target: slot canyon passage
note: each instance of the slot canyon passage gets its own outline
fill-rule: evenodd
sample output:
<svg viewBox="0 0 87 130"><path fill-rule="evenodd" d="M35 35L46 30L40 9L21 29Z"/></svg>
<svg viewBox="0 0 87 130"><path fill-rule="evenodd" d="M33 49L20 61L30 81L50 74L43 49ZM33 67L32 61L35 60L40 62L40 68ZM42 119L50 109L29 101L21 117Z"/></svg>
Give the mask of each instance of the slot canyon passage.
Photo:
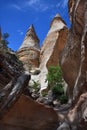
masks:
<svg viewBox="0 0 87 130"><path fill-rule="evenodd" d="M15 52L10 49L3 43L2 32L0 32L0 130L87 130L87 60L87 49L86 51L87 43L87 0L68 0L68 8L70 17L71 25L70 30L64 21L58 13L51 22L49 30L41 48L39 44L39 39L35 31L34 25L31 25L27 31L23 42L19 49ZM63 78L63 82L64 94L68 98L66 103L62 103L53 95L53 91L49 86L49 82L45 80L47 80L47 75L49 72L49 66L56 66L60 65L62 73ZM56 96L59 97L59 95Z"/></svg>

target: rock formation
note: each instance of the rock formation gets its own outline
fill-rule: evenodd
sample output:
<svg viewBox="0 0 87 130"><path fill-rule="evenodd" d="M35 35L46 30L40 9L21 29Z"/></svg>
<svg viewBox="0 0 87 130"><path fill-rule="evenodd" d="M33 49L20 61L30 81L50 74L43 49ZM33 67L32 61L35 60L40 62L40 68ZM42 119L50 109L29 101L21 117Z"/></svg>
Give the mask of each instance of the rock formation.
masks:
<svg viewBox="0 0 87 130"><path fill-rule="evenodd" d="M9 129L14 130L56 130L58 125L58 119L57 115L53 109L37 103L28 97L27 97L23 95L21 95L21 96L18 100L9 110L9 111L6 112L2 119L1 121L0 119L0 129L3 130L11 130Z"/></svg>
<svg viewBox="0 0 87 130"><path fill-rule="evenodd" d="M41 89L47 88L47 83L45 82L46 80L46 76L48 72L48 68L53 65L54 66L58 65L61 52L65 45L68 32L68 30L65 23L61 17L57 14L53 19L50 26L50 29L45 40L44 39L43 45L41 49L40 56L40 71L41 69L40 78L39 80L41 84Z"/></svg>
<svg viewBox="0 0 87 130"><path fill-rule="evenodd" d="M72 25L70 30L69 31L68 37L67 40L66 45L62 53L60 64L61 64L62 69L65 81L68 83L69 94L72 104L69 110L69 112L67 111L65 115L63 114L59 114L60 119L63 123L58 129L58 130L62 130L65 129L64 122L67 124L68 128L66 129L75 130L83 130L87 129L87 79L87 73L86 75L87 69L87 44L86 46L87 42L87 1L85 0L76 0L78 1L73 0L69 0L69 11L71 19Z"/></svg>
<svg viewBox="0 0 87 130"><path fill-rule="evenodd" d="M20 62L16 56L16 54L1 43L0 44L0 88L2 88L6 85L12 80L21 74L24 70L22 63Z"/></svg>
<svg viewBox="0 0 87 130"><path fill-rule="evenodd" d="M3 49L3 45L0 45L0 88L0 103L0 128L3 130L10 130L8 129L17 130L57 130L87 130L87 49L87 11L87 0L69 0L68 4L69 6L69 12L72 25L69 31L69 33L65 23L59 15L56 15L52 21L51 27L43 44L41 51L38 45L38 39L34 31L34 28L31 26L27 33L24 41L18 52L20 59L24 63L25 70L13 51L12 53L8 48L6 52L6 45ZM37 75L32 75L31 78L36 81L40 80L39 81L41 85L41 90L47 87L47 81L45 84L46 76L47 72L48 74L48 69L50 65L56 65L60 63L63 73L64 78L68 85L69 100L71 104L66 104L58 106L55 111L51 108L49 108L34 101L28 97L22 94L27 86L30 79L29 73L24 71L31 69L29 65L32 65L32 71L39 66L41 70L37 69L32 73L34 74L40 73ZM31 56L29 52L33 47L33 54L37 49L38 53L37 58L35 57L28 60L28 54L29 53L29 57ZM39 53L40 55L40 67L39 64ZM38 64L35 62L38 58ZM58 114L58 119L56 118ZM28 51L26 51L28 47ZM26 60L28 61L26 64ZM68 33L68 38L67 36ZM58 124L58 129L57 127Z"/></svg>
<svg viewBox="0 0 87 130"><path fill-rule="evenodd" d="M57 115L55 111L51 108L48 108L43 105L40 104L35 102L31 99L21 94L24 92L28 85L30 78L29 72L26 72L22 64L18 59L15 53L2 44L0 42L0 129L3 130L11 130L29 130L27 129L34 130L41 130L39 129L46 130L54 130L57 128L58 122Z"/></svg>
<svg viewBox="0 0 87 130"><path fill-rule="evenodd" d="M39 59L40 51L39 40L37 36L33 25L31 25L27 32L23 42L17 53L18 53L19 59L23 62L24 66L24 68L28 71L39 66Z"/></svg>
<svg viewBox="0 0 87 130"><path fill-rule="evenodd" d="M61 52L65 45L68 32L68 30L65 23L61 17L57 14L53 19L50 26L50 29L45 40L44 39L43 45L40 52L40 49L38 42L40 42L39 41L34 30L34 28L32 25L27 32L26 36L22 45L18 51L19 59L23 62L25 69L31 72L34 72L34 69L36 74L37 70L37 67L39 67L38 71L39 75L32 75L31 78L31 82L30 86L32 84L32 80L37 81L40 83L41 89L42 90L46 88L47 88L48 83L46 81L46 76L48 72L48 68L53 65L54 66L58 65ZM30 67L32 71L29 70L29 66ZM40 65L39 62L39 58L40 60ZM40 56L39 54L40 53Z"/></svg>
<svg viewBox="0 0 87 130"><path fill-rule="evenodd" d="M68 83L69 87L69 93L72 99L73 97L75 100L77 96L78 97L83 92L86 87L86 73L87 69L86 60L87 60L86 55L87 57L86 50L87 34L86 26L87 24L87 18L86 20L87 15L86 0L80 1L82 0L78 0L76 3L74 0L69 0L69 8L72 24L72 26L69 32L69 33L66 46L63 51L61 59L61 65L63 72L65 81Z"/></svg>

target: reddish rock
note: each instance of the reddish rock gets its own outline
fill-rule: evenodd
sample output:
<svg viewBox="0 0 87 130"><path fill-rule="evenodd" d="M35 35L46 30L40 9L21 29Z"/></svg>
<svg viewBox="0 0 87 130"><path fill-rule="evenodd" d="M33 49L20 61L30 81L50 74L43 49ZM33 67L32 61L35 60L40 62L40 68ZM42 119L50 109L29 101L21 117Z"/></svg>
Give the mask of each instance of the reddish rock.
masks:
<svg viewBox="0 0 87 130"><path fill-rule="evenodd" d="M48 107L46 107L43 105L39 104L28 97L27 97L23 95L22 95L14 105L8 110L7 111L4 115L2 119L0 121L0 128L3 130L16 130L14 129L19 130L56 130L57 128L58 122L57 124L58 118L57 120L57 115L53 109Z"/></svg>
<svg viewBox="0 0 87 130"><path fill-rule="evenodd" d="M69 0L69 8L72 24L72 26L69 32L68 36L67 43L63 51L61 59L61 65L65 81L68 83L69 87L69 94L72 100L72 97L75 100L83 92L86 87L83 86L87 86L86 80L87 62L87 50L86 52L87 46L87 27L86 29L87 23L87 10L86 8L87 2L86 0L80 1L82 0L77 0L77 2L76 2L73 0Z"/></svg>
<svg viewBox="0 0 87 130"><path fill-rule="evenodd" d="M57 14L53 19L51 23L49 32L48 33L45 40L44 39L43 45L41 49L40 56L40 66L41 72L39 77L40 77L41 89L47 88L47 83L45 82L46 80L46 76L48 72L48 68L51 66L55 66L58 65L60 56L63 48L64 48L65 45L68 32L68 30L65 23L61 17Z"/></svg>

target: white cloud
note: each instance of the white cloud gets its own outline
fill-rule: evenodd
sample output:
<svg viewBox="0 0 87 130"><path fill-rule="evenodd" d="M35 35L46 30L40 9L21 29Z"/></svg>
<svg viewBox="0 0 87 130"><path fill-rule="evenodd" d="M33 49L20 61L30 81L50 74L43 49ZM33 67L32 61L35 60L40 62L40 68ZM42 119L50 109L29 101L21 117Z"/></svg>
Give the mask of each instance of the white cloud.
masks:
<svg viewBox="0 0 87 130"><path fill-rule="evenodd" d="M16 31L21 35L25 34L22 32L24 31L19 30Z"/></svg>
<svg viewBox="0 0 87 130"><path fill-rule="evenodd" d="M20 11L22 10L20 6L16 4L13 4L10 6Z"/></svg>
<svg viewBox="0 0 87 130"><path fill-rule="evenodd" d="M68 0L64 0L63 3L62 7L65 8L67 6L68 2Z"/></svg>
<svg viewBox="0 0 87 130"><path fill-rule="evenodd" d="M25 33L21 32L20 31L20 35L23 35Z"/></svg>
<svg viewBox="0 0 87 130"><path fill-rule="evenodd" d="M28 2L27 0L27 4L30 6L32 6L38 3L39 2L41 1L37 0L29 0Z"/></svg>
<svg viewBox="0 0 87 130"><path fill-rule="evenodd" d="M48 10L58 8L64 8L62 9L66 8L68 1L69 0L61 0L60 3L59 1L57 5L50 5L50 3L46 2L43 1L45 0L25 0L27 1L23 0L23 2L19 1L20 2L16 4L12 4L12 7L19 11L23 11L26 12L26 10L32 9L36 11L45 12Z"/></svg>
<svg viewBox="0 0 87 130"><path fill-rule="evenodd" d="M59 8L66 8L67 4L68 4L68 0L61 0L56 6L57 8L61 7Z"/></svg>
<svg viewBox="0 0 87 130"><path fill-rule="evenodd" d="M25 3L25 7L30 8L28 7L32 8L37 11L44 12L48 10L49 8L48 4L47 3L42 1L43 0L27 0Z"/></svg>

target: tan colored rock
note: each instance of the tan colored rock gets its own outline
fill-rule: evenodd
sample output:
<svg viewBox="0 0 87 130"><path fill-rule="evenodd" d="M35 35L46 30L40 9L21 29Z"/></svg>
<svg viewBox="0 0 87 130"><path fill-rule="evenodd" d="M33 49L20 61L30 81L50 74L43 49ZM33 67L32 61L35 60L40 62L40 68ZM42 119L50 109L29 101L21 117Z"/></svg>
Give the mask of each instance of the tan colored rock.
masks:
<svg viewBox="0 0 87 130"><path fill-rule="evenodd" d="M58 122L57 115L53 109L37 103L28 97L27 97L23 95L22 95L14 105L8 110L7 111L3 117L0 121L0 129L3 130L11 130L9 129L14 130L56 130L57 128L58 123L56 122Z"/></svg>
<svg viewBox="0 0 87 130"><path fill-rule="evenodd" d="M61 65L65 81L68 83L69 87L69 92L71 100L73 99L73 102L71 106L69 112L68 110L66 114L58 114L61 120L61 122L66 122L70 128L72 130L86 130L87 128L87 0L76 0L78 1L73 0L69 0L69 11L71 19L72 25L72 26L69 32L67 42L62 54L61 61ZM64 125L62 124L59 128L60 128ZM65 130L64 127L62 128ZM60 130L62 130L61 128Z"/></svg>
<svg viewBox="0 0 87 130"><path fill-rule="evenodd" d="M69 9L72 21L72 26L69 32L68 39L67 38L67 43L63 51L61 59L61 65L65 81L68 83L69 87L69 92L71 100L73 98L74 100L77 99L78 96L85 91L87 85L86 81L87 77L86 75L87 67L87 44L87 26L87 10L86 5L87 7L87 2L86 0L80 1L82 0L77 0L76 2L73 0L69 0Z"/></svg>
<svg viewBox="0 0 87 130"><path fill-rule="evenodd" d="M63 48L64 48L65 45L68 32L68 30L65 23L61 17L57 14L54 18L51 23L50 29L47 35L45 41L44 39L43 45L41 49L40 56L40 68L41 72L39 78L39 80L41 84L41 89L43 89L47 88L47 82L45 82L46 80L46 76L48 72L48 68L53 65L54 66L58 65L60 56Z"/></svg>
<svg viewBox="0 0 87 130"><path fill-rule="evenodd" d="M19 59L23 62L24 66L24 67L27 71L31 70L31 69L39 66L39 59L40 51L39 40L37 36L34 28L33 25L31 25L27 32L24 40L22 44L17 53L18 53Z"/></svg>

